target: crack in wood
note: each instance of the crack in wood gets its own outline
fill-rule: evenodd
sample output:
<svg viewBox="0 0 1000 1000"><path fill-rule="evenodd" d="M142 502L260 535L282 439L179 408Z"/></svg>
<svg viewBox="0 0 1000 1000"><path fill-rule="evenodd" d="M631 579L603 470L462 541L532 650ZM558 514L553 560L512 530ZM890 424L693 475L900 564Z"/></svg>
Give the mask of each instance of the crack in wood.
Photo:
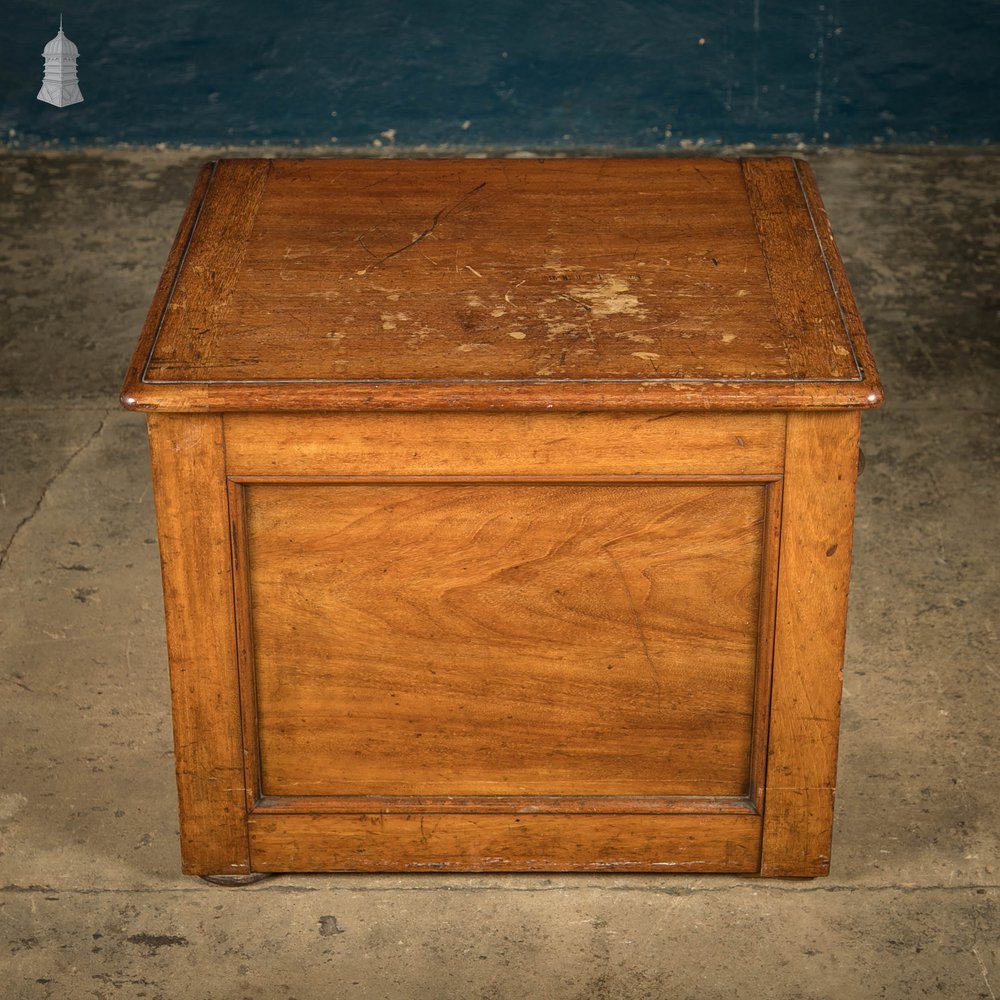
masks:
<svg viewBox="0 0 1000 1000"><path fill-rule="evenodd" d="M357 236L357 241L362 247L375 261L374 267L382 266L389 260L407 251L431 235L439 223L449 214L456 209L463 203L486 186L487 182L483 181L468 191L451 204L440 209L433 217L430 225L405 245L381 257L377 255L366 245L362 236Z"/></svg>

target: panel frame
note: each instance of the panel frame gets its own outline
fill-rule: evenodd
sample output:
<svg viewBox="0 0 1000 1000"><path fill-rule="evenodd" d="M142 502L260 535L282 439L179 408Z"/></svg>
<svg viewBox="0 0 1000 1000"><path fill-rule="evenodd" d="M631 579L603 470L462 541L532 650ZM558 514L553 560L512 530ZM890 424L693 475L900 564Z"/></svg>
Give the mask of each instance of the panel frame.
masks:
<svg viewBox="0 0 1000 1000"><path fill-rule="evenodd" d="M227 488L225 484L224 427L219 415L155 414L147 418L160 552L172 704L175 765L179 804L182 869L186 874L239 876L251 873L247 826L248 794L244 781L244 734L234 623L234 578Z"/></svg>
<svg viewBox="0 0 1000 1000"><path fill-rule="evenodd" d="M761 818L758 814L650 815L488 814L305 814L283 815L253 813L247 821L255 871L264 872L308 871L319 872L665 872L755 874L759 867Z"/></svg>
<svg viewBox="0 0 1000 1000"><path fill-rule="evenodd" d="M677 476L780 476L785 458L785 414L776 412L727 413L670 411L654 413L580 411L571 413L388 413L241 413L224 415L227 475L234 477L360 475L378 476L475 474L479 476L633 476L670 474Z"/></svg>
<svg viewBox="0 0 1000 1000"><path fill-rule="evenodd" d="M774 657L765 790L763 844L760 875L771 877L815 877L829 873L840 722L842 684L861 419L860 412L815 411L788 415L781 546L774 634Z"/></svg>
<svg viewBox="0 0 1000 1000"><path fill-rule="evenodd" d="M552 482L765 483L768 492L763 537L751 770L753 779L745 797L593 797L585 804L567 797L398 798L393 802L362 797L330 803L313 796L269 798L260 794L249 621L244 612L237 615L246 739L247 824L255 870L378 871L462 870L467 871L724 871L754 875L759 867L770 700L773 617L775 612L785 446L785 413L656 413L428 414L227 414L227 475L234 545L246 546L242 490L246 484L273 482ZM531 851L512 858L497 840L513 829L522 837L528 821L533 829L559 830L559 839L592 846L568 853ZM442 859L422 839L427 822L463 831L462 858ZM233 565L243 608L248 608L245 547ZM416 822L422 836L411 836Z"/></svg>
<svg viewBox="0 0 1000 1000"><path fill-rule="evenodd" d="M360 474L332 476L228 476L234 554L233 568L238 604L237 627L244 723L248 737L245 741L245 778L251 820L296 815L343 817L351 815L463 815L469 820L476 816L507 815L555 815L563 817L745 815L759 816L762 804L770 696L771 638L777 582L777 546L780 537L781 475L717 476L632 475L568 476L508 475L413 475L375 476ZM258 734L250 592L245 485L390 485L400 483L435 484L614 485L692 485L763 486L764 494L754 692L748 786L743 796L645 795L429 795L423 796L381 795L268 795L263 792ZM331 819L331 830L341 821Z"/></svg>

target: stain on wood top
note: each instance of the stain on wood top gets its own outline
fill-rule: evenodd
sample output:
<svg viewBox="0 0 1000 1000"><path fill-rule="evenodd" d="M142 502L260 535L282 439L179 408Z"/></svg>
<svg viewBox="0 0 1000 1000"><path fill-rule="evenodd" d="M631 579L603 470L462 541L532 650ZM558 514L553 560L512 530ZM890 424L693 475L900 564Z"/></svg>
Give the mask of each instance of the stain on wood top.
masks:
<svg viewBox="0 0 1000 1000"><path fill-rule="evenodd" d="M873 406L881 402L881 389L857 310L808 167L792 159L717 159L378 161L374 160L222 160L203 169L123 388L123 404L136 409L193 410L395 409L723 409Z"/></svg>

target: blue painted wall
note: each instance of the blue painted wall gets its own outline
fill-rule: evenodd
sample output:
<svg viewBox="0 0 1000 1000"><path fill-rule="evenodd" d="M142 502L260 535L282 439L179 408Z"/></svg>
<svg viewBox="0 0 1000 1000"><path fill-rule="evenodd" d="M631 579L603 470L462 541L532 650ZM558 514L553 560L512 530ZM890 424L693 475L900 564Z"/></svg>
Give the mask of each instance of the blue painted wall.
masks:
<svg viewBox="0 0 1000 1000"><path fill-rule="evenodd" d="M719 144L979 143L1000 141L1000 4L994 0L672 0L496 0L492 3L298 0L144 3L135 0L5 0L0 6L0 142L12 145L316 143L344 148L387 146L468 149L656 149ZM41 47L54 34L62 8L67 34L79 47L83 104L58 110L35 100L42 73Z"/></svg>

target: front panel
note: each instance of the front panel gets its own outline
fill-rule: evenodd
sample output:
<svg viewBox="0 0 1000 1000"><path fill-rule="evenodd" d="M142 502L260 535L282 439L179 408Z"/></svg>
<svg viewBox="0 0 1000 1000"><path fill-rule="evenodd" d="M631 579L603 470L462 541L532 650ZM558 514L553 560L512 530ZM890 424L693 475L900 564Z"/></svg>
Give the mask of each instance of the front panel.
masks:
<svg viewBox="0 0 1000 1000"><path fill-rule="evenodd" d="M299 455L294 443L268 455L266 473L254 475L253 444L241 427L226 428L241 466L230 482L252 864L255 870L534 869L754 870L758 864L781 475L725 475L725 457L710 453L703 474L669 474L585 474L548 476L522 462L478 474L473 460L445 475L426 469L426 455L399 449L394 474L371 475L316 454L315 435ZM740 451L747 441L735 420L728 429ZM292 474L274 468L284 455ZM696 416L681 436L698 430Z"/></svg>
<svg viewBox="0 0 1000 1000"><path fill-rule="evenodd" d="M262 796L747 796L755 683L760 566L767 487L762 484L424 483L251 484L243 487Z"/></svg>

